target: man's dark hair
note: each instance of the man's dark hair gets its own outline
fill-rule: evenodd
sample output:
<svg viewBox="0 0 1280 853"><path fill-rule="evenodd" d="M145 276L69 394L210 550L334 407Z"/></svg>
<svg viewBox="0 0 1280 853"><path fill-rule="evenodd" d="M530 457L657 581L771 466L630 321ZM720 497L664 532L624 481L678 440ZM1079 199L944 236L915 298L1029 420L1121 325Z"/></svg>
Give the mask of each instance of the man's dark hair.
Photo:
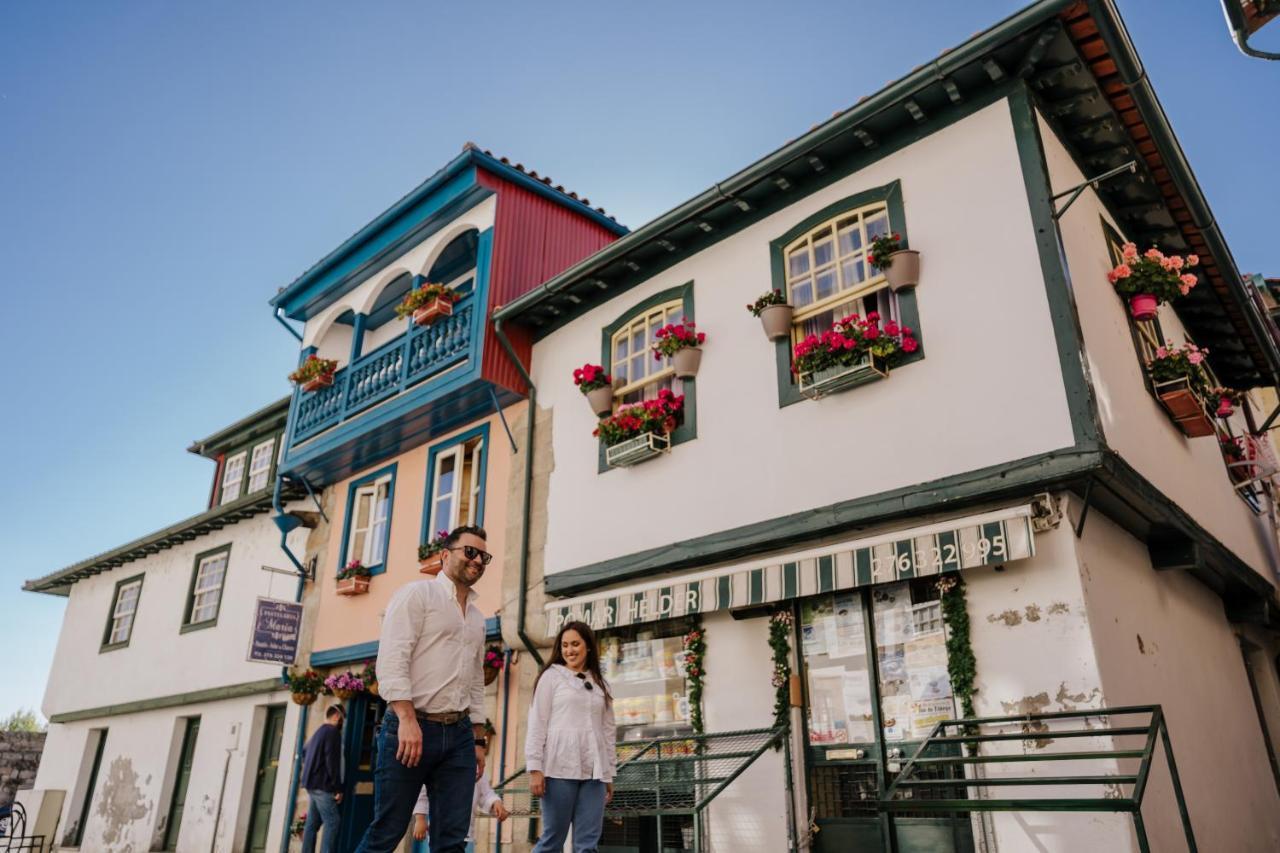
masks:
<svg viewBox="0 0 1280 853"><path fill-rule="evenodd" d="M343 718L345 717L345 712L342 706L338 704L334 704L329 706L326 712L326 719L331 720L336 717Z"/></svg>
<svg viewBox="0 0 1280 853"><path fill-rule="evenodd" d="M454 546L463 534L472 534L482 539L487 540L487 536L486 531L482 527L474 525L462 525L452 530L445 539L443 544L445 548Z"/></svg>

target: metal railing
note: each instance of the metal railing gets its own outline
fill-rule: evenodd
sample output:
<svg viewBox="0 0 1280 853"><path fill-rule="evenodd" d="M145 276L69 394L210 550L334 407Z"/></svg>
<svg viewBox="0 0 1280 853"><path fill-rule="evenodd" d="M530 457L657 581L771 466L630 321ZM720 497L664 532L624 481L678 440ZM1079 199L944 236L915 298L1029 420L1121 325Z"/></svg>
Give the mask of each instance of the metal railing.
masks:
<svg viewBox="0 0 1280 853"><path fill-rule="evenodd" d="M0 809L0 850L4 853L44 853L46 846L46 838L42 835L28 835L26 812L21 803L15 802Z"/></svg>
<svg viewBox="0 0 1280 853"><path fill-rule="evenodd" d="M670 737L616 744L618 762L613 797L605 811L606 818L618 819L651 816L656 818L659 839L663 837L662 822L664 817L692 816L692 850L699 853L704 850L703 812L711 802L737 779L757 760L771 749L782 747L786 769L786 785L791 788L792 770L787 728L750 730ZM535 818L540 814L538 799L529 793L527 769L521 768L494 788L513 816ZM789 809L789 837L794 850L795 813Z"/></svg>
<svg viewBox="0 0 1280 853"><path fill-rule="evenodd" d="M1166 762L1188 851L1198 851L1161 706L1151 705L1025 715L947 720L936 725L889 787L877 806L889 817L889 835L893 835L893 815L900 813L965 813L983 811L1030 812L1102 812L1131 814L1140 850L1146 853L1151 850L1141 809L1159 739ZM969 796L970 789L1005 788L1037 788L1043 786L1103 789L1097 796L1041 797L1020 794L1016 797L992 798ZM1141 747L1056 751L1042 749L1051 741L1077 738L1141 739ZM1072 775L1039 775L1026 765L1041 762L1081 762L1107 765L1095 773ZM1028 770L1017 775L984 775L989 771L1015 765ZM1144 723L1116 725L1112 718L1120 716L1144 716ZM1002 745L1016 746L1022 742L1022 752L998 752ZM1084 728L1057 728L1058 723L1080 721ZM932 791L934 797L914 797L916 791ZM1090 720L1106 720L1107 726L1093 726ZM964 754L954 755L956 745L965 746ZM1032 741L1034 752L1027 751L1026 743ZM926 770L932 778L920 778Z"/></svg>

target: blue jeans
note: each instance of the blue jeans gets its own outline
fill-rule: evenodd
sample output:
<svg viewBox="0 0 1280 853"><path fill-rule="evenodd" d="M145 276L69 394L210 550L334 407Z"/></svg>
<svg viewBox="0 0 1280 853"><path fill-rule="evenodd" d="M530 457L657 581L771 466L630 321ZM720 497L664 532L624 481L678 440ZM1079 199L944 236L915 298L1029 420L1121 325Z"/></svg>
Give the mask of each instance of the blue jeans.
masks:
<svg viewBox="0 0 1280 853"><path fill-rule="evenodd" d="M464 853L466 836L469 830L476 769L474 737L470 721L465 717L458 722L447 726L417 718L423 737L422 755L416 767L407 767L397 759L399 719L393 712L383 718L377 737L377 754L374 774L375 788L373 819L356 849L356 853L392 853L398 848L410 824L414 805L424 784L427 788L430 806L428 839L432 853Z"/></svg>
<svg viewBox="0 0 1280 853"><path fill-rule="evenodd" d="M304 826L301 853L314 853L316 841L322 822L324 829L320 853L334 853L337 848L340 824L340 808L335 799L335 793L308 789L309 806Z"/></svg>
<svg viewBox="0 0 1280 853"><path fill-rule="evenodd" d="M543 831L532 853L561 853L572 825L573 831L573 853L596 853L602 832L606 791L606 784L598 780L570 780L547 777L545 794L541 799Z"/></svg>

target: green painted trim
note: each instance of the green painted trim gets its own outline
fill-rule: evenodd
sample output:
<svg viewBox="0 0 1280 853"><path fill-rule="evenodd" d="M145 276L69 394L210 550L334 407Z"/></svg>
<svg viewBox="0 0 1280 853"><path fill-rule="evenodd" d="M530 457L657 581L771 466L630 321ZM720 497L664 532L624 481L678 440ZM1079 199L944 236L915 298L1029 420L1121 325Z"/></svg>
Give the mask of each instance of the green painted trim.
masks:
<svg viewBox="0 0 1280 853"><path fill-rule="evenodd" d="M900 234L904 248L910 248L900 180L862 191L835 202L806 218L769 243L772 284L772 288L786 292L784 251L787 246L821 224L847 211L879 201L886 202L891 230ZM792 345L790 339L785 338L774 343L779 408L808 400L799 391L791 370ZM923 359L925 351L916 297L916 288L911 288L897 293L901 324L912 328L920 345L916 352L902 358L898 363L898 368ZM897 146L892 147L881 156L917 140L904 137Z"/></svg>
<svg viewBox="0 0 1280 853"><path fill-rule="evenodd" d="M607 373L612 374L612 354L611 339L618 330L641 314L658 305L680 298L682 302L683 319L695 322L694 281L690 280L684 284L658 292L630 308L601 330L601 363ZM671 435L671 447L697 438L696 379L683 381L683 391L685 398L683 422ZM598 473L602 474L614 469L606 463L605 446L597 440L598 458Z"/></svg>
<svg viewBox="0 0 1280 853"><path fill-rule="evenodd" d="M936 512L944 512L1059 488L1082 481L1101 466L1100 451L1067 448L952 476L766 520L548 575L546 579L546 593L557 596L577 595L602 586L622 583L682 569L698 568L808 543L817 538L842 535L863 527Z"/></svg>
<svg viewBox="0 0 1280 853"><path fill-rule="evenodd" d="M84 710L52 714L49 718L50 723L65 723L169 708L198 703L225 700L286 690L285 685L279 677L185 693L92 708Z"/></svg>
<svg viewBox="0 0 1280 853"><path fill-rule="evenodd" d="M140 573L117 581L111 598L99 652L101 653L128 647L131 640L132 631L136 624L138 614L141 604L141 594L145 579L145 575ZM133 619L130 623L128 636L123 642L109 643L114 614L121 588L135 581L139 582L139 589Z"/></svg>
<svg viewBox="0 0 1280 853"><path fill-rule="evenodd" d="M292 397L291 395L270 404L209 436L195 441L187 448L188 452L214 459L228 448L251 442L273 432L278 432L284 430Z"/></svg>
<svg viewBox="0 0 1280 853"><path fill-rule="evenodd" d="M216 626L221 610L221 604L230 572L230 555L233 543L227 543L221 546L198 553L194 558L191 576L180 633L186 633L193 631ZM219 590L216 612L213 618L197 623L190 622L194 604L195 583L202 560L226 552L227 560L224 569L223 585Z"/></svg>
<svg viewBox="0 0 1280 853"><path fill-rule="evenodd" d="M1015 138L1047 296L1075 443L1078 448L1097 448L1103 445L1103 434L1084 351L1083 337L1058 223L1054 218L1053 194L1035 109L1028 87L1020 81L1008 98Z"/></svg>

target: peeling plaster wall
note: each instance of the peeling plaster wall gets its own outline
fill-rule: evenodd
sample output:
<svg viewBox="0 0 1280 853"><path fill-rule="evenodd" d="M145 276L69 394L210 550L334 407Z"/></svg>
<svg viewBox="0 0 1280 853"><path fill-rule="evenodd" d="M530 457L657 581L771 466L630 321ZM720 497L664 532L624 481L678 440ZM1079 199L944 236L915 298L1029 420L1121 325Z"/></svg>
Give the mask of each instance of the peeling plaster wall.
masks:
<svg viewBox="0 0 1280 853"><path fill-rule="evenodd" d="M966 570L972 646L977 662L977 691L973 699L978 717L1061 711L1115 704L1105 701L1070 526L1065 522L1057 529L1035 535L1036 557L1009 564L1002 572L991 568ZM1089 849L1114 853L1134 849L1128 817L1104 814L1019 812L992 814L990 820L999 853L1074 853ZM1110 749L1110 739L1078 738L1066 744L1052 738L1052 727L1043 723L1024 728L1030 739L983 746L983 754ZM1089 763L1057 761L1020 763L987 768L990 777L1116 773L1115 767ZM1028 788L987 789L987 796L1044 798L1103 795L1101 788L1035 786L1034 791ZM1081 728L1077 719L1069 727Z"/></svg>
<svg viewBox="0 0 1280 853"><path fill-rule="evenodd" d="M1110 705L1162 704L1167 719L1178 769L1200 850L1271 851L1280 849L1280 803L1236 636L1217 595L1184 572L1156 572L1150 565L1145 547L1100 514L1091 514L1078 548L1089 622L1103 687ZM1181 832L1164 761L1156 763L1145 809L1153 850L1182 850ZM1265 700L1274 693L1261 691Z"/></svg>
<svg viewBox="0 0 1280 853"><path fill-rule="evenodd" d="M168 733L182 725L179 718L199 715L201 720L176 853L240 853L245 839L236 830L243 786L253 784L259 754L250 745L261 741L250 736L257 705L285 703L288 694L281 693L51 726L35 787L68 791L57 835L66 847L83 803L74 795L90 729L109 729L80 850L98 853L130 853L152 849L157 833L162 838L168 810L166 770L171 764ZM287 725L280 758L282 768L292 761L292 726ZM288 772L279 774L274 802L283 803L288 790ZM278 846L280 833L275 826L281 819L278 808L272 811L269 842ZM223 803L215 843L211 846L220 795Z"/></svg>

